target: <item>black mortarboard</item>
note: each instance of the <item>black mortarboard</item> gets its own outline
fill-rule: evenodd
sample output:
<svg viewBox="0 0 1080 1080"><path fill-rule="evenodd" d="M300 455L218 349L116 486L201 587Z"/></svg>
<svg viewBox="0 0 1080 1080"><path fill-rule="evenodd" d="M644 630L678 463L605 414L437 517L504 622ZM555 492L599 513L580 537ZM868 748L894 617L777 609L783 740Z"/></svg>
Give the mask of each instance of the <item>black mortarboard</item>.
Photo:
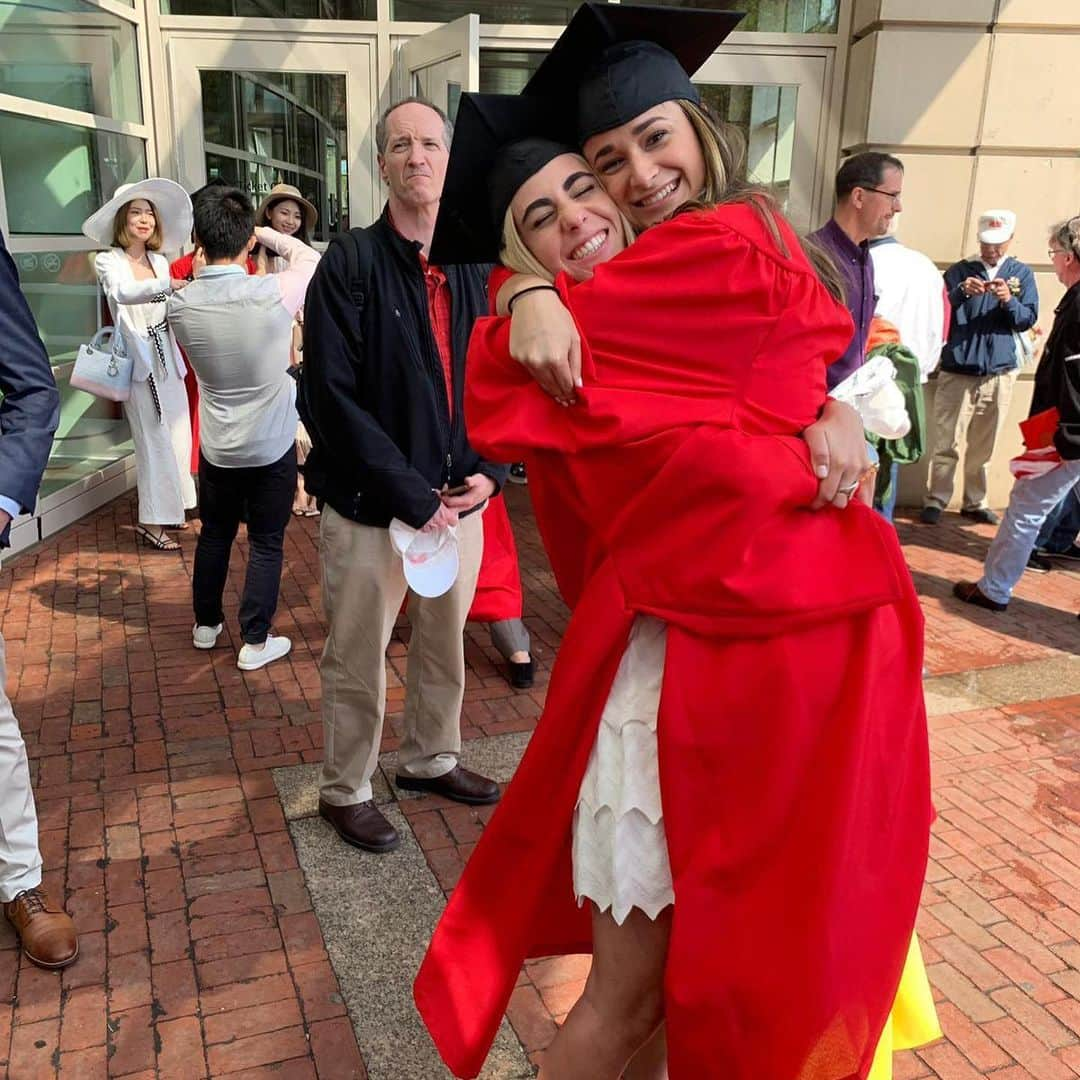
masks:
<svg viewBox="0 0 1080 1080"><path fill-rule="evenodd" d="M556 111L573 113L577 119L576 136L581 143L594 134L618 127L663 101L680 100L701 101L690 79L745 15L741 12L584 2L522 92L546 99Z"/></svg>
<svg viewBox="0 0 1080 1080"><path fill-rule="evenodd" d="M465 93L461 95L449 160L430 253L431 262L436 265L498 261L503 220L509 204L522 183L560 154L579 152L572 144L572 118L565 115L559 120L546 102L534 97Z"/></svg>

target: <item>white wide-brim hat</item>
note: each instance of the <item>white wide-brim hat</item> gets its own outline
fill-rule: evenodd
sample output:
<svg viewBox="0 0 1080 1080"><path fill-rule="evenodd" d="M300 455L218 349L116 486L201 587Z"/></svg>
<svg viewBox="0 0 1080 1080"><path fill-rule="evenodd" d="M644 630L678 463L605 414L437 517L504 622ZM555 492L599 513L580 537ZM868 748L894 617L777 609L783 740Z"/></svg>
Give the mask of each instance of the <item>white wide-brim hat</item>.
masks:
<svg viewBox="0 0 1080 1080"><path fill-rule="evenodd" d="M458 576L460 565L456 527L448 526L429 531L416 530L395 517L389 527L391 542L402 558L404 575L409 587L420 596L434 598L442 595L450 589Z"/></svg>
<svg viewBox="0 0 1080 1080"><path fill-rule="evenodd" d="M164 178L150 178L119 186L110 200L86 219L82 226L82 233L105 249L113 245L113 231L115 216L122 207L136 199L144 199L153 204L162 236L162 250L176 252L189 242L193 226L193 211L190 196L177 182Z"/></svg>
<svg viewBox="0 0 1080 1080"><path fill-rule="evenodd" d="M995 244L1003 243L1011 238L1015 232L1017 218L1015 213L1004 209L987 211L979 216L978 223L978 239L980 243Z"/></svg>

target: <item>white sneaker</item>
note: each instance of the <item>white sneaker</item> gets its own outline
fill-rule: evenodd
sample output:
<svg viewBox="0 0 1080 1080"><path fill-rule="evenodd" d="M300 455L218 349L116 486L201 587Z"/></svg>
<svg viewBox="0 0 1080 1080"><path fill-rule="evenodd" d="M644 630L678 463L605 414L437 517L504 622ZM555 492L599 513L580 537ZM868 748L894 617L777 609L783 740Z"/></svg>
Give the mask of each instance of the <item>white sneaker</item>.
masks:
<svg viewBox="0 0 1080 1080"><path fill-rule="evenodd" d="M214 648L218 638L223 629L223 623L215 626L207 626L195 624L192 634L194 648L208 650Z"/></svg>
<svg viewBox="0 0 1080 1080"><path fill-rule="evenodd" d="M268 634L266 640L261 646L248 643L244 644L239 653L237 665L240 670L248 671L258 669L288 654L291 649L291 640L287 637Z"/></svg>

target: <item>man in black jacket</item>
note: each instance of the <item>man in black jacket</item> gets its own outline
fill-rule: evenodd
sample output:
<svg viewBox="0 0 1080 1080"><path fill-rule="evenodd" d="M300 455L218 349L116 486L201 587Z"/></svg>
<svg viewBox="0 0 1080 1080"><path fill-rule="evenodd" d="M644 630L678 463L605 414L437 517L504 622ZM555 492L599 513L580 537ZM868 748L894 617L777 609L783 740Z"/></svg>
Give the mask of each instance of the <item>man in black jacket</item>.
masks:
<svg viewBox="0 0 1080 1080"><path fill-rule="evenodd" d="M20 287L15 267L0 234L0 469L0 547L7 546L11 519L34 507L59 417L59 397L48 356ZM5 665L4 642L0 636L0 896L6 917L18 933L25 956L40 967L56 970L73 963L78 953L78 938L72 920L42 887L42 864L35 807L25 745L10 702L4 691Z"/></svg>
<svg viewBox="0 0 1080 1080"><path fill-rule="evenodd" d="M325 743L319 810L348 844L379 853L398 846L397 832L372 803L371 779L377 764L385 705L384 654L403 600L408 593L411 628L403 722L396 781L399 787L433 792L472 805L497 801L498 785L458 764L465 672L463 631L482 559L482 508L505 480L506 468L481 459L468 443L463 411L466 348L474 320L487 311L486 266L433 267L427 260L447 164L451 129L446 116L426 102L409 98L386 110L376 128L378 160L389 198L378 222L332 243L320 263L305 301L304 369L299 408L314 445L304 470L307 487L322 503L320 547L323 599L330 625L321 665ZM394 518L418 530L456 526L461 569L448 592L434 599L410 593L387 527Z"/></svg>

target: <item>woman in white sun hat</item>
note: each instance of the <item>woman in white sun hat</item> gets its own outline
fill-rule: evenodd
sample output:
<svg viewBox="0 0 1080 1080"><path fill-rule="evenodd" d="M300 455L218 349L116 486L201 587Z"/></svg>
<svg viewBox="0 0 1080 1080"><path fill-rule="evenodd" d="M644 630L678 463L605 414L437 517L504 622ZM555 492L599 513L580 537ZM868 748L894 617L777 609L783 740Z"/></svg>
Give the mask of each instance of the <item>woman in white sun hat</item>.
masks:
<svg viewBox="0 0 1080 1080"><path fill-rule="evenodd" d="M165 178L153 178L120 186L112 198L84 222L82 232L107 249L96 256L94 265L123 348L133 360L131 395L124 407L134 443L139 501L136 531L143 543L159 551L180 551L180 546L166 529L183 527L185 510L196 505L195 486L190 472L191 430L184 381L186 365L165 319L168 295L185 284L170 278L168 261L161 251L179 251L192 232L192 203L179 184Z"/></svg>

